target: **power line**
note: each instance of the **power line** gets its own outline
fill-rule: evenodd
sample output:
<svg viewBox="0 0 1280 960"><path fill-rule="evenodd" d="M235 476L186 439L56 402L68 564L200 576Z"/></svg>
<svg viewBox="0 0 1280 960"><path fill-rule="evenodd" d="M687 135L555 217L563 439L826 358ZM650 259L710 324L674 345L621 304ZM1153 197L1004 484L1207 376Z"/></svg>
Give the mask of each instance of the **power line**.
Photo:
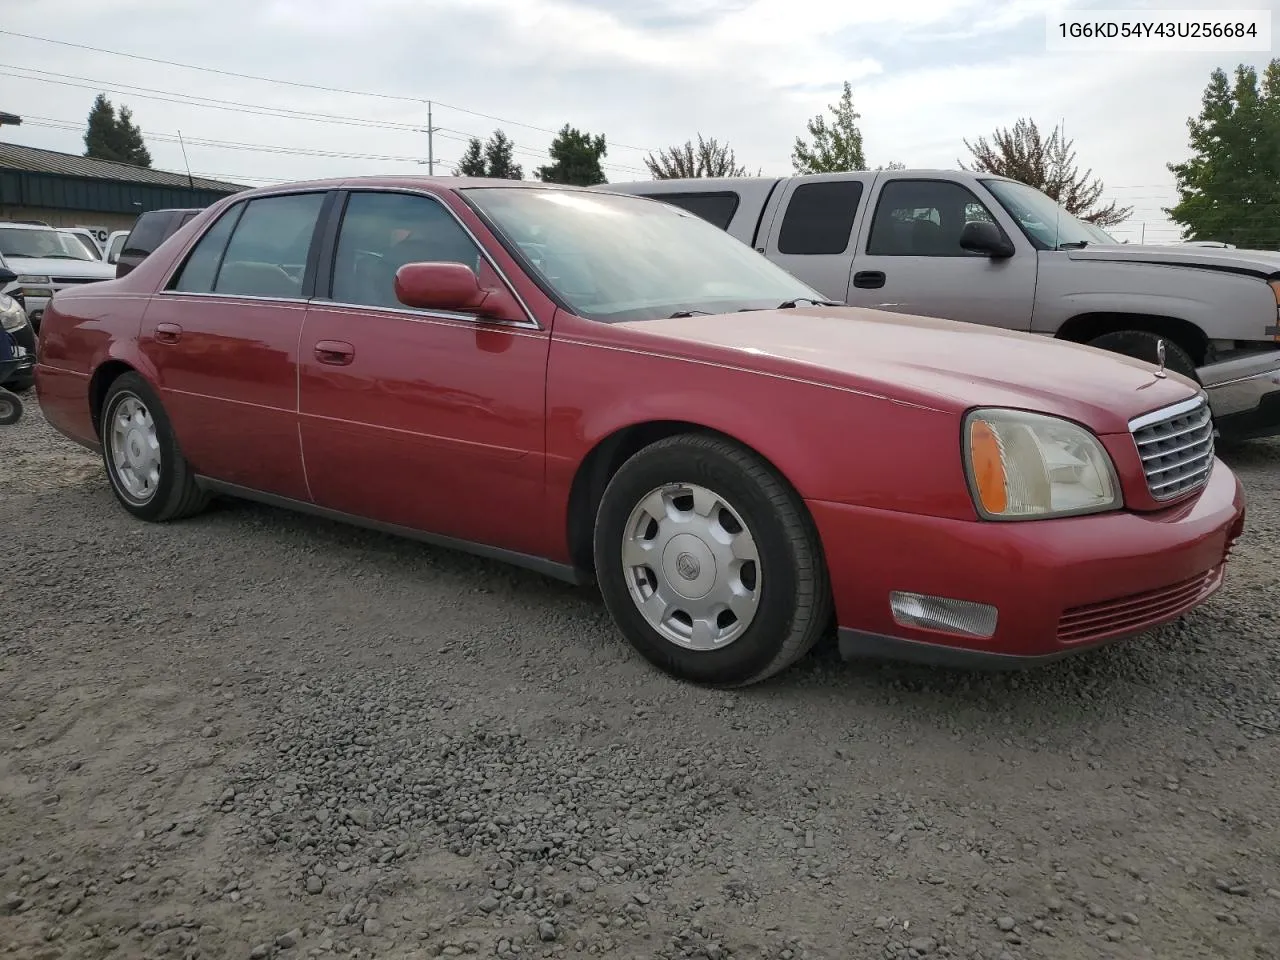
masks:
<svg viewBox="0 0 1280 960"><path fill-rule="evenodd" d="M176 61L169 60L7 30L0 29L0 35L4 35L140 61L193 70L239 79L243 79L332 93L397 101L424 105L428 103L458 112L491 120L511 126L521 127L557 136L559 131L472 110L443 102L433 98L416 97L350 89L266 77ZM609 145L649 153L655 152L652 148L617 142Z"/></svg>
<svg viewBox="0 0 1280 960"><path fill-rule="evenodd" d="M94 78L15 66L0 65L0 74L33 81L145 99L185 106L195 106L253 115L406 132L422 133L426 130L419 125L334 114L278 108L189 94L176 94L154 88L98 81ZM467 142L475 135L438 126L436 135L445 139ZM637 167L601 160L601 167L632 173L648 173ZM547 159L547 152L516 145L512 151L534 159ZM14 69L40 75L34 76L10 72Z"/></svg>

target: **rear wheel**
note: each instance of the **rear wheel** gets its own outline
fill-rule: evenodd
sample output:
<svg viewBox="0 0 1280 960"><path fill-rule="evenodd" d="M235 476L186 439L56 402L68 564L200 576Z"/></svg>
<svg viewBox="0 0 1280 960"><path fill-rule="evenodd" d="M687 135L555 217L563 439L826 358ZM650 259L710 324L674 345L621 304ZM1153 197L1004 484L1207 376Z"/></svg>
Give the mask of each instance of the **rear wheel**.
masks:
<svg viewBox="0 0 1280 960"><path fill-rule="evenodd" d="M111 383L104 400L100 424L100 438L107 475L117 499L128 512L141 519L157 522L179 519L197 513L207 505L208 497L198 487L177 445L172 428L157 395L138 374L124 373Z"/></svg>
<svg viewBox="0 0 1280 960"><path fill-rule="evenodd" d="M1165 344L1165 367L1198 382L1195 363L1187 352L1171 339L1148 331L1136 330L1126 330L1104 334L1088 342L1089 346L1117 353L1158 365L1158 344L1162 339Z"/></svg>
<svg viewBox="0 0 1280 960"><path fill-rule="evenodd" d="M788 667L812 648L830 622L831 604L827 573L817 533L799 496L764 460L728 440L687 433L660 441L638 452L619 469L604 492L597 515L594 540L597 579L607 607L624 636L642 656L671 675L694 682L720 686L740 686L758 682Z"/></svg>
<svg viewBox="0 0 1280 960"><path fill-rule="evenodd" d="M24 405L19 397L0 387L0 425L10 425L19 421L23 415Z"/></svg>

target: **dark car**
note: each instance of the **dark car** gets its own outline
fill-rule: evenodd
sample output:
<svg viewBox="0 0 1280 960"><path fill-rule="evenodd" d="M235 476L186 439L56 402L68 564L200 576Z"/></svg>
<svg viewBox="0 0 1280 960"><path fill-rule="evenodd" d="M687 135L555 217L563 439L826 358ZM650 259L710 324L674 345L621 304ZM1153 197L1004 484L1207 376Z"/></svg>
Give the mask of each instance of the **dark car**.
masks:
<svg viewBox="0 0 1280 960"><path fill-rule="evenodd" d="M145 212L139 216L125 241L116 264L116 279L126 275L170 236L196 215L203 208L172 208Z"/></svg>
<svg viewBox="0 0 1280 960"><path fill-rule="evenodd" d="M37 340L35 332L25 311L25 302L21 295L6 295L0 291L0 329L12 336L16 343L34 355L36 351ZM29 390L33 384L33 370L28 367L16 370L0 379L0 386L19 393ZM0 290L17 279L17 274L5 268L0 268Z"/></svg>

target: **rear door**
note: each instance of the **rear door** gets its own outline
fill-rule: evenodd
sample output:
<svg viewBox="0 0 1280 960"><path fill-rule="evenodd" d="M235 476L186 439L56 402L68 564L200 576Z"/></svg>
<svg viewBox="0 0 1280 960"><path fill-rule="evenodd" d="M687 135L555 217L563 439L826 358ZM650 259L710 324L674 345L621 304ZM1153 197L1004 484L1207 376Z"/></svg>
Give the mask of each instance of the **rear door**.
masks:
<svg viewBox="0 0 1280 960"><path fill-rule="evenodd" d="M155 368L162 397L185 455L198 473L237 486L304 501L309 499L302 463L297 417L297 350L315 269L311 255L315 233L330 195L322 190L259 197L232 205L209 226L147 309L140 334L142 349Z"/></svg>
<svg viewBox="0 0 1280 960"><path fill-rule="evenodd" d="M1037 253L1020 231L1008 231L988 205L965 183L943 177L930 178L882 173L868 208L874 213L862 218L853 273L845 300L852 304L1020 330L1030 329L1037 275ZM966 251L958 245L965 223L976 220L995 222L1016 247L1013 257L998 260Z"/></svg>
<svg viewBox="0 0 1280 960"><path fill-rule="evenodd" d="M839 302L845 301L848 288L855 234L874 173L841 173L789 179L783 185L762 250L768 258L830 299Z"/></svg>

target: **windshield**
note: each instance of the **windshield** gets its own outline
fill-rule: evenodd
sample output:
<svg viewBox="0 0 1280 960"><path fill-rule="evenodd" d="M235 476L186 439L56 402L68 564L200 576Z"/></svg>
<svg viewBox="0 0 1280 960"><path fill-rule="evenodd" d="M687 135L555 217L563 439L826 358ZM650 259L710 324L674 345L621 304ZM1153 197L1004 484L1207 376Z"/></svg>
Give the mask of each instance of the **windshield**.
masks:
<svg viewBox="0 0 1280 960"><path fill-rule="evenodd" d="M1058 249L1061 245L1084 244L1113 244L1117 241L1100 228L1081 220L1069 213L1045 193L1026 184L1006 180L986 179L984 184L1036 245L1044 249Z"/></svg>
<svg viewBox="0 0 1280 960"><path fill-rule="evenodd" d="M67 232L64 234L74 239L89 253L91 258L96 260L100 258L98 250L91 240L86 237L82 234Z"/></svg>
<svg viewBox="0 0 1280 960"><path fill-rule="evenodd" d="M719 228L672 205L636 197L572 190L487 187L466 189L466 195L525 256L536 273L581 317L609 322L658 319L683 311L716 313L778 307L782 302L800 298L823 300L823 296Z"/></svg>
<svg viewBox="0 0 1280 960"><path fill-rule="evenodd" d="M98 258L89 252L78 238L52 229L26 229L0 228L0 255L5 257L63 259L83 261L92 261Z"/></svg>

